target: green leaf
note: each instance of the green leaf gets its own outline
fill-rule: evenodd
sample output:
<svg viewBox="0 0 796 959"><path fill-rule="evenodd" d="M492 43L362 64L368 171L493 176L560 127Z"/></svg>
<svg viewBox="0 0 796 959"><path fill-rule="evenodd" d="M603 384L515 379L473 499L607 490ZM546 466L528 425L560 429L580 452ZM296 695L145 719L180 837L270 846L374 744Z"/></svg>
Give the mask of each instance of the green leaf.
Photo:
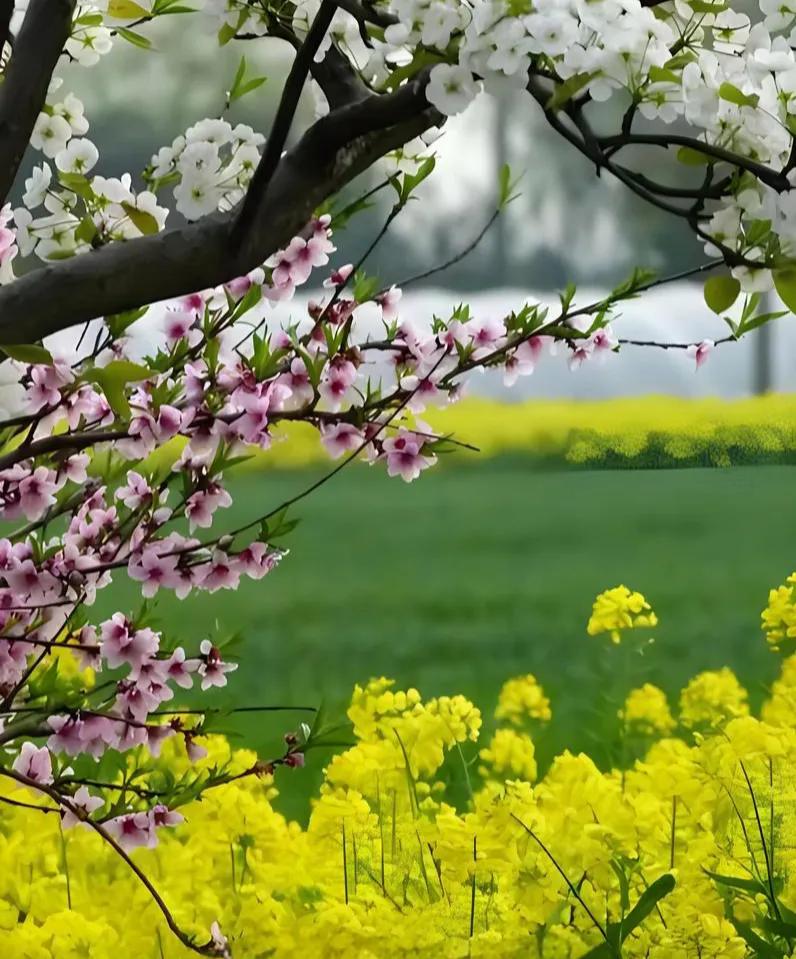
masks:
<svg viewBox="0 0 796 959"><path fill-rule="evenodd" d="M513 192L522 177L512 178L512 174L510 166L504 163L499 173L499 208L502 210L510 203L520 195Z"/></svg>
<svg viewBox="0 0 796 959"><path fill-rule="evenodd" d="M755 950L754 955L759 959L784 959L785 953L779 948L769 943L757 934L753 930L749 925L738 920L734 920L734 925L737 932L746 942L751 947Z"/></svg>
<svg viewBox="0 0 796 959"><path fill-rule="evenodd" d="M626 915L622 923L622 941L636 928L643 922L663 898L672 892L676 883L673 875L666 873L659 877L642 893L633 909Z"/></svg>
<svg viewBox="0 0 796 959"><path fill-rule="evenodd" d="M267 82L267 76L259 76L246 81L238 90L236 96L232 99L238 99L241 97L258 88Z"/></svg>
<svg viewBox="0 0 796 959"><path fill-rule="evenodd" d="M648 74L650 81L654 83L659 82L680 85L682 81L681 76L673 70L662 67L653 66L649 68Z"/></svg>
<svg viewBox="0 0 796 959"><path fill-rule="evenodd" d="M126 395L126 387L128 383L145 380L152 376L152 371L146 367L124 360L116 360L103 367L92 368L83 377L86 381L98 383L111 407L118 416L126 419L130 414L130 408Z"/></svg>
<svg viewBox="0 0 796 959"><path fill-rule="evenodd" d="M796 267L786 268L788 269L776 270L773 275L775 289L780 298L791 313L796 313Z"/></svg>
<svg viewBox="0 0 796 959"><path fill-rule="evenodd" d="M94 223L90 217L83 218L75 231L75 239L79 242L83 242L88 244L92 244L97 236L97 229Z"/></svg>
<svg viewBox="0 0 796 959"><path fill-rule="evenodd" d="M94 196L91 186L87 178L81 173L59 172L58 175L59 182L65 187L74 193L85 199L92 199Z"/></svg>
<svg viewBox="0 0 796 959"><path fill-rule="evenodd" d="M247 65L245 55L240 61L231 87L228 94L228 103L230 104L253 90L258 88L266 82L267 78L264 76L246 79L246 73Z"/></svg>
<svg viewBox="0 0 796 959"><path fill-rule="evenodd" d="M688 0L688 4L694 12L704 14L718 14L729 9L729 5L721 2L713 3L708 0Z"/></svg>
<svg viewBox="0 0 796 959"><path fill-rule="evenodd" d="M754 894L767 894L768 890L760 880L753 878L730 876L715 873L705 869L702 871L711 879L718 884L726 887L740 890Z"/></svg>
<svg viewBox="0 0 796 959"><path fill-rule="evenodd" d="M594 76L593 72L592 73L576 74L569 78L564 82L556 86L555 90L545 105L545 109L549 111L554 111L560 109L589 83Z"/></svg>
<svg viewBox="0 0 796 959"><path fill-rule="evenodd" d="M150 40L141 34L126 28L118 27L116 30L117 34L134 46L147 50L152 49L152 44Z"/></svg>
<svg viewBox="0 0 796 959"><path fill-rule="evenodd" d="M760 921L760 925L767 931L775 935L788 939L796 938L796 924L767 916L763 916Z"/></svg>
<svg viewBox="0 0 796 959"><path fill-rule="evenodd" d="M143 17L149 17L150 12L132 0L109 0L108 7L108 15L117 19L137 19Z"/></svg>
<svg viewBox="0 0 796 959"><path fill-rule="evenodd" d="M41 345L33 344L3 344L0 348L7 356L20 362L31 364L53 364L53 358L49 351Z"/></svg>
<svg viewBox="0 0 796 959"><path fill-rule="evenodd" d="M657 906L660 901L675 888L675 878L670 874L664 874L657 879L642 893L633 909L627 913L621 923L609 923L606 931L608 941L601 943L586 953L581 959L617 959L621 954L621 948L623 943L631 934L650 914Z"/></svg>
<svg viewBox="0 0 796 959"><path fill-rule="evenodd" d="M259 304L262 298L262 287L254 282L234 307L230 319L235 320L239 318Z"/></svg>
<svg viewBox="0 0 796 959"><path fill-rule="evenodd" d="M759 102L759 96L756 94L745 94L739 89L729 82L725 81L719 86L719 97L738 106L756 107Z"/></svg>
<svg viewBox="0 0 796 959"><path fill-rule="evenodd" d="M136 228L144 235L152 235L159 232L159 226L155 217L151 214L145 211L141 210L131 203L123 201L121 205Z"/></svg>
<svg viewBox="0 0 796 959"><path fill-rule="evenodd" d="M380 284L378 277L374 276L368 276L364 274L357 274L354 279L353 294L355 301L359 304L369 302L376 294L379 290Z"/></svg>
<svg viewBox="0 0 796 959"><path fill-rule="evenodd" d="M710 276L704 284L704 299L709 308L716 314L720 314L731 308L740 293L740 282L729 274Z"/></svg>
<svg viewBox="0 0 796 959"><path fill-rule="evenodd" d="M738 326L736 335L740 336L745 334L783 316L788 315L788 311L775 311L777 312L762 313L742 321Z"/></svg>
<svg viewBox="0 0 796 959"><path fill-rule="evenodd" d="M712 158L698 150L688 147L681 147L677 153L677 160L685 165L694 166L702 166L707 165L713 162Z"/></svg>
<svg viewBox="0 0 796 959"><path fill-rule="evenodd" d="M120 337L132 324L145 315L148 309L147 306L117 314L106 316L105 323L114 339Z"/></svg>

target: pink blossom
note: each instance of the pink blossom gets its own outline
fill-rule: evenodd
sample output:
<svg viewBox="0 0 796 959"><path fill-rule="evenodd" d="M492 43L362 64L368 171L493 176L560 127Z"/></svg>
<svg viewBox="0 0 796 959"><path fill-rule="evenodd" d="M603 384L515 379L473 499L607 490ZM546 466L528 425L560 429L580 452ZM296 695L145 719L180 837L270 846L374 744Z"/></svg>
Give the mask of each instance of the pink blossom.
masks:
<svg viewBox="0 0 796 959"><path fill-rule="evenodd" d="M133 579L142 583L142 594L146 597L150 598L156 594L159 588L163 587L168 588L175 585L180 581L176 573L177 556L159 555L155 549L151 547L131 557L128 567L128 575Z"/></svg>
<svg viewBox="0 0 796 959"><path fill-rule="evenodd" d="M197 317L195 311L179 310L167 310L164 319L165 334L168 342L172 345L178 342L189 335L189 333L195 326Z"/></svg>
<svg viewBox="0 0 796 959"><path fill-rule="evenodd" d="M131 624L122 613L117 613L100 625L101 654L111 668L116 668L125 663L137 668L157 653L159 646L159 636L149 629L134 630Z"/></svg>
<svg viewBox="0 0 796 959"><path fill-rule="evenodd" d="M202 657L198 670L199 674L202 678L201 687L203 691L211 687L223 687L227 685L226 673L237 670L237 664L223 662L219 650L208 640L204 640L200 645L200 650Z"/></svg>
<svg viewBox="0 0 796 959"><path fill-rule="evenodd" d="M127 508L134 510L151 500L153 493L152 489L144 478L137 472L132 470L127 472L127 485L120 487L116 491L116 498L122 501Z"/></svg>
<svg viewBox="0 0 796 959"><path fill-rule="evenodd" d="M183 647L177 647L168 659L163 662L163 671L168 681L172 681L182 688L191 689L193 681L191 674L196 671L199 665L199 661L186 659L186 655Z"/></svg>
<svg viewBox="0 0 796 959"><path fill-rule="evenodd" d="M176 435L180 430L184 423L184 415L176 408L166 404L160 406L153 430L158 441L162 443Z"/></svg>
<svg viewBox="0 0 796 959"><path fill-rule="evenodd" d="M56 501L54 494L57 488L56 474L52 471L43 466L39 466L19 484L19 501L21 510L30 522L39 519Z"/></svg>
<svg viewBox="0 0 796 959"><path fill-rule="evenodd" d="M353 264L348 263L333 271L329 277L323 282L323 286L328 289L333 289L343 286L347 281L353 271Z"/></svg>
<svg viewBox="0 0 796 959"><path fill-rule="evenodd" d="M185 820L184 816L178 812L170 809L165 804L156 804L150 811L150 815L153 827L157 828L168 827L174 827L182 824Z"/></svg>
<svg viewBox="0 0 796 959"><path fill-rule="evenodd" d="M576 370L591 357L592 353L590 344L588 340L579 340L570 353L568 363L570 370Z"/></svg>
<svg viewBox="0 0 796 959"><path fill-rule="evenodd" d="M84 453L79 453L68 457L65 464L64 474L70 481L79 484L84 484L87 479L87 468L90 461L89 455Z"/></svg>
<svg viewBox="0 0 796 959"><path fill-rule="evenodd" d="M409 410L415 413L422 413L428 404L437 405L444 405L446 394L438 388L435 374L421 378L416 375L410 375L402 378L400 382L401 389L412 394L406 405Z"/></svg>
<svg viewBox="0 0 796 959"><path fill-rule="evenodd" d="M251 275L245 275L235 278L224 284L224 289L236 300L243 297L253 285L253 281Z"/></svg>
<svg viewBox="0 0 796 959"><path fill-rule="evenodd" d="M394 285L387 290L379 294L376 298L377 304L381 307L382 317L386 323L391 323L398 317L398 304L402 297L402 290Z"/></svg>
<svg viewBox="0 0 796 959"><path fill-rule="evenodd" d="M289 767L298 768L305 766L305 755L301 752L290 752L284 759L284 765Z"/></svg>
<svg viewBox="0 0 796 959"><path fill-rule="evenodd" d="M474 349L474 357L482 357L494 351L500 344L506 333L505 325L502 320L491 320L481 321L471 320L465 325Z"/></svg>
<svg viewBox="0 0 796 959"><path fill-rule="evenodd" d="M55 715L47 718L47 724L53 732L47 742L48 748L57 753L64 753L70 756L75 756L83 752L83 742L81 738L81 721L73 717Z"/></svg>
<svg viewBox="0 0 796 959"><path fill-rule="evenodd" d="M154 848L157 843L154 827L149 814L144 812L126 814L109 820L105 824L105 829L118 843L125 852L129 852L138 847Z"/></svg>
<svg viewBox="0 0 796 959"><path fill-rule="evenodd" d="M57 406L61 401L61 389L75 379L70 364L62 359L54 359L52 364L37 364L30 367L31 384L28 388L26 396L29 407L32 412L36 412L48 406Z"/></svg>
<svg viewBox="0 0 796 959"><path fill-rule="evenodd" d="M207 388L208 382L208 377L206 364L202 359L191 363L186 363L185 368L184 388L187 399L193 403L197 403L201 401Z"/></svg>
<svg viewBox="0 0 796 959"><path fill-rule="evenodd" d="M198 568L196 574L201 576L200 582L202 587L212 593L220 589L234 589L238 586L240 574L228 555L221 550L216 550L213 554L211 561Z"/></svg>
<svg viewBox="0 0 796 959"><path fill-rule="evenodd" d="M291 409L297 409L311 402L314 394L307 369L303 359L298 357L291 360L290 371L279 376L277 382L284 385L290 390L289 400Z"/></svg>
<svg viewBox="0 0 796 959"><path fill-rule="evenodd" d="M89 817L92 813L104 805L104 800L99 797L91 796L86 786L80 786L75 793L69 800L69 807L62 804L60 808L62 825L64 829L80 826L90 828L84 821L84 817ZM78 816L73 810L79 810L83 813L83 817Z"/></svg>
<svg viewBox="0 0 796 959"><path fill-rule="evenodd" d="M208 753L206 748L196 743L193 735L189 732L184 732L184 739L187 755L191 762L197 762L207 757Z"/></svg>
<svg viewBox="0 0 796 959"><path fill-rule="evenodd" d="M595 331L591 336L589 341L594 355L598 355L613 351L618 345L618 341L609 323L603 327Z"/></svg>
<svg viewBox="0 0 796 959"><path fill-rule="evenodd" d="M334 360L327 368L319 386L319 393L333 412L339 410L356 378L356 367L348 360Z"/></svg>
<svg viewBox="0 0 796 959"><path fill-rule="evenodd" d="M12 766L13 770L23 776L38 783L48 785L53 782L52 763L50 752L46 747L37 748L32 742L24 742Z"/></svg>
<svg viewBox="0 0 796 959"><path fill-rule="evenodd" d="M281 559L283 554L276 550L269 551L266 544L258 541L254 541L239 553L236 558L238 570L255 580L261 579L277 565Z"/></svg>
<svg viewBox="0 0 796 959"><path fill-rule="evenodd" d="M32 560L28 559L21 562L14 568L5 572L5 578L9 588L21 599L26 597L31 604L38 600L43 600L47 594L57 588L57 581L48 572L38 569Z"/></svg>
<svg viewBox="0 0 796 959"><path fill-rule="evenodd" d="M157 438L154 431L154 421L148 413L144 415L132 418L128 428L129 438L117 441L114 448L123 456L128 459L142 459L149 455L157 447Z"/></svg>
<svg viewBox="0 0 796 959"><path fill-rule="evenodd" d="M507 387L513 386L519 376L531 375L535 371L536 364L544 346L544 337L538 336L533 336L520 343L514 351L508 355L505 366L504 382Z"/></svg>
<svg viewBox="0 0 796 959"><path fill-rule="evenodd" d="M229 942L222 932L218 922L214 921L210 927L211 941L216 953L223 959L227 959L231 954L229 948Z"/></svg>
<svg viewBox="0 0 796 959"><path fill-rule="evenodd" d="M191 530L197 527L208 528L212 526L214 513L219 508L228 508L232 503L232 499L228 492L217 483L210 483L206 489L195 492L187 500L185 514L189 521L189 526Z"/></svg>
<svg viewBox="0 0 796 959"><path fill-rule="evenodd" d="M364 437L362 433L350 423L340 422L328 426L321 425L321 442L327 451L333 459L338 459L345 454L354 450L363 443Z"/></svg>
<svg viewBox="0 0 796 959"><path fill-rule="evenodd" d="M81 751L96 758L100 758L107 748L118 748L123 729L123 725L115 720L104 716L88 715L79 724L78 733L81 744Z"/></svg>
<svg viewBox="0 0 796 959"><path fill-rule="evenodd" d="M121 681L117 687L117 695L114 705L115 712L125 719L130 719L137 723L145 723L150 712L154 711L160 703L160 698L133 682Z"/></svg>
<svg viewBox="0 0 796 959"><path fill-rule="evenodd" d="M180 304L181 309L192 312L196 314L200 314L204 312L206 299L206 293L210 291L198 292L182 297Z"/></svg>
<svg viewBox="0 0 796 959"><path fill-rule="evenodd" d="M695 364L697 371L707 360L715 345L714 341L706 339L697 344L693 344L686 349L686 354L695 360Z"/></svg>
<svg viewBox="0 0 796 959"><path fill-rule="evenodd" d="M383 443L383 449L387 458L387 471L389 476L399 476L406 482L410 482L418 477L423 470L433 465L437 457L422 455L423 441L402 429L397 436L386 439Z"/></svg>
<svg viewBox="0 0 796 959"><path fill-rule="evenodd" d="M273 266L272 279L275 287L297 286L306 282L314 268L328 264L328 250L325 230L322 234L314 234L307 241L301 237L294 237L285 249L278 252L267 262Z"/></svg>

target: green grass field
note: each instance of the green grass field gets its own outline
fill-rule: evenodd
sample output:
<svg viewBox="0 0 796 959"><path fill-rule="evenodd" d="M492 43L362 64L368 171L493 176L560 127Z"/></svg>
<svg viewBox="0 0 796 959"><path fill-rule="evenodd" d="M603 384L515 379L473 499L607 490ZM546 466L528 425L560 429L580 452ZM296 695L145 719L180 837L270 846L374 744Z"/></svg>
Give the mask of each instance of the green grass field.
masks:
<svg viewBox="0 0 796 959"><path fill-rule="evenodd" d="M410 487L378 470L359 467L345 471L295 509L303 522L289 538L290 554L273 574L259 583L246 582L238 592L162 601L157 609L165 626L194 648L216 620L226 631L242 631L241 666L226 690L210 695L218 704L325 704L341 711L354 683L383 673L428 695L460 692L472 697L489 718L501 683L512 675L534 671L552 699L554 720L538 744L542 762L564 747L600 755L599 737L607 741L616 720L604 697L624 668L621 650L584 632L594 594L621 581L645 593L661 617L655 643L632 669L674 694L698 670L728 665L737 670L757 701L777 671L777 659L766 651L758 621L769 590L796 567L793 467L770 467L646 472L538 472L524 462L498 459L432 471ZM235 481L231 524L264 512L321 474L308 472L277 472L241 477ZM244 741L266 756L278 753L280 735L293 722L289 715L237 717L233 725ZM307 769L281 774L282 809L300 816L318 780L323 756L311 753Z"/></svg>

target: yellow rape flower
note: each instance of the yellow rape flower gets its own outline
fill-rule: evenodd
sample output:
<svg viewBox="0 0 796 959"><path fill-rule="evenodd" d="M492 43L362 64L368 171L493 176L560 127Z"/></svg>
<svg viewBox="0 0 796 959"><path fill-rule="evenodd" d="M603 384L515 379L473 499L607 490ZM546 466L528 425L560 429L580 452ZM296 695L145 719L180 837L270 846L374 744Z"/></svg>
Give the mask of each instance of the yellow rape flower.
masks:
<svg viewBox="0 0 796 959"><path fill-rule="evenodd" d="M731 670L727 667L714 671L706 671L693 678L681 692L679 720L687 728L719 728L731 719L747 715L749 711L747 693Z"/></svg>
<svg viewBox="0 0 796 959"><path fill-rule="evenodd" d="M658 622L657 616L641 592L629 590L624 584L600 593L595 600L587 626L587 633L592 636L608 632L614 644L620 643L622 631L630 629L656 626Z"/></svg>
<svg viewBox="0 0 796 959"><path fill-rule="evenodd" d="M484 764L479 770L485 778L497 778L503 780L517 778L533 783L537 775L534 743L529 736L510 729L500 729L495 732L487 747L480 750L479 757Z"/></svg>
<svg viewBox="0 0 796 959"><path fill-rule="evenodd" d="M548 722L552 716L549 699L533 674L526 675L508 680L501 689L495 714L496 720L506 720L516 725L522 725L526 720L531 719Z"/></svg>
<svg viewBox="0 0 796 959"><path fill-rule="evenodd" d="M657 733L665 736L674 729L676 724L672 716L665 693L659 688L649 683L645 683L642 687L631 690L626 699L623 707L619 714L621 719L630 727L644 733Z"/></svg>
<svg viewBox="0 0 796 959"><path fill-rule="evenodd" d="M767 606L761 614L761 625L766 637L767 642L773 651L780 651L784 643L790 641L789 646L796 646L796 571L787 578L786 583L770 590Z"/></svg>

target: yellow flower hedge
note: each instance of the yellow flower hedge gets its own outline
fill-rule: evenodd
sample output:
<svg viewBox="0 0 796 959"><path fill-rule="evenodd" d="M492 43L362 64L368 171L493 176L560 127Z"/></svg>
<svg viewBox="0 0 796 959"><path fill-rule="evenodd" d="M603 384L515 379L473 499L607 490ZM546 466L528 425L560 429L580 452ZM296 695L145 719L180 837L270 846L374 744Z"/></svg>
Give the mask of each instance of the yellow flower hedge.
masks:
<svg viewBox="0 0 796 959"><path fill-rule="evenodd" d="M477 707L461 696L428 699L381 678L355 688L348 712L354 743L330 761L307 827L286 821L271 805L276 792L271 776L223 785L183 809L187 821L153 850L137 850L132 856L157 886L180 925L204 941L212 922L219 921L236 958L280 957L390 959L394 957L517 957L545 959L734 959L796 956L796 655L786 659L759 717L751 716L745 691L729 669L704 673L690 681L675 706L652 684L629 690L616 722L622 734L646 737L644 754L626 769L599 769L588 756L563 752L538 779L532 730L550 719L550 703L533 675L507 681L500 695L494 736L481 738L482 716ZM1 804L0 817L0 956L18 959L174 959L192 954L171 935L147 893L123 862L86 828L61 832L57 815ZM442 784L444 766L463 763L472 795L459 809L449 803ZM207 765L230 762L241 771L253 765L253 753L232 750L223 737L209 736ZM179 777L189 764L171 739L157 763ZM622 635L622 643L646 643L648 626L634 621ZM2 798L30 803L32 794L3 785ZM771 605L763 615L763 630L771 628ZM772 590L772 605L781 610L780 594ZM608 641L605 655L618 654Z"/></svg>
<svg viewBox="0 0 796 959"><path fill-rule="evenodd" d="M471 397L443 410L427 410L421 417L434 428L479 448L483 457L517 453L548 461L594 466L640 467L690 465L724 466L736 463L796 462L796 394L774 394L732 401L718 398L692 399L654 395L598 401L534 400L514 404ZM253 466L298 467L329 461L314 429L305 424L289 424L275 429L276 444L268 451L255 454ZM465 462L475 454L460 451L454 461ZM287 435L291 442L278 442Z"/></svg>

